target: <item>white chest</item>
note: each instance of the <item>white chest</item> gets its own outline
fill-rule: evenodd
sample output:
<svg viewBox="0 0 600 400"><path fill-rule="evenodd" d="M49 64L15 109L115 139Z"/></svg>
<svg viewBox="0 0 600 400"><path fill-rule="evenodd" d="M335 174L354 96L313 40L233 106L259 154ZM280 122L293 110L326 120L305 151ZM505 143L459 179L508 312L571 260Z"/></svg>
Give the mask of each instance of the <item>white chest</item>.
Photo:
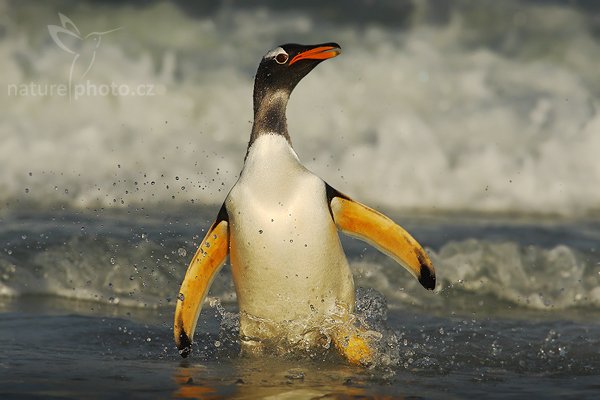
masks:
<svg viewBox="0 0 600 400"><path fill-rule="evenodd" d="M275 135L266 135L257 139L251 148L242 174L226 200L226 205L230 222L231 256L233 275L241 312L278 322L317 315L326 315L335 304L340 302L352 309L354 300L352 277L335 226L328 209L324 182L304 168L285 139Z"/></svg>

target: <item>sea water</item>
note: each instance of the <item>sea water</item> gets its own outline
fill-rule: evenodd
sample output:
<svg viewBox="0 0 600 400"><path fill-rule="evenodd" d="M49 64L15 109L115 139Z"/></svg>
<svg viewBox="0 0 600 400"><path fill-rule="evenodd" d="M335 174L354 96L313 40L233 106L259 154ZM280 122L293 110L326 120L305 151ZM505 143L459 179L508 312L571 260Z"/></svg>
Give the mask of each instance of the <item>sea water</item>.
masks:
<svg viewBox="0 0 600 400"><path fill-rule="evenodd" d="M599 47L598 8L593 2L509 1L402 2L369 3L287 6L278 3L201 5L178 3L0 3L0 103L4 111L0 127L0 393L3 398L220 398L284 398L388 396L436 398L515 397L527 396L591 398L600 394L600 254L600 178ZM171 338L175 298L188 263L241 169L251 126L253 74L264 52L284 42L317 43L340 42L342 55L319 66L294 90L287 114L293 145L305 165L337 189L394 217L426 247L438 271L436 292L425 291L406 271L368 245L343 236L342 240L356 280L360 318L375 325L382 336L380 361L368 369L348 365L332 352L256 359L239 357L235 292L227 264L214 282L200 319L192 355L182 361ZM68 29L57 43L49 25Z"/></svg>

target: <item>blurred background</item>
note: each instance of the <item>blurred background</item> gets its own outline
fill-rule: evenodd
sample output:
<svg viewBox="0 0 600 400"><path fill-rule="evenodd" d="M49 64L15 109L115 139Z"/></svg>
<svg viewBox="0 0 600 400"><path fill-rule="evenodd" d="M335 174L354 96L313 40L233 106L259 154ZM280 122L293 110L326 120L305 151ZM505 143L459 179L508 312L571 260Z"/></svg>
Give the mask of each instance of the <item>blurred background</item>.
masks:
<svg viewBox="0 0 600 400"><path fill-rule="evenodd" d="M269 49L286 42L313 43L336 41L342 45L342 56L319 66L293 93L288 110L289 129L295 149L306 166L337 188L364 202L390 210L503 212L529 214L586 215L600 211L600 117L598 97L600 90L600 3L593 1L525 0L488 1L383 1L361 0L327 2L309 1L293 6L274 1L172 2L144 1L4 1L0 1L0 108L0 202L2 210L63 207L74 209L181 206L195 204L220 205L241 169L251 127L253 78L258 62Z"/></svg>

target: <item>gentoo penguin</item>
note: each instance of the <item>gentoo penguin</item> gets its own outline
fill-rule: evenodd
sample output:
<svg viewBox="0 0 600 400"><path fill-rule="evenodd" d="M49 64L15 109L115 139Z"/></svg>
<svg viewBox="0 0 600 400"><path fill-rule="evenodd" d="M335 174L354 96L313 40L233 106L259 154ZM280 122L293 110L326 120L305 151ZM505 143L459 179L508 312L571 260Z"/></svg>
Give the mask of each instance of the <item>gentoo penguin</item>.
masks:
<svg viewBox="0 0 600 400"><path fill-rule="evenodd" d="M212 281L229 254L240 315L240 338L244 352L260 352L270 344L309 347L322 345L324 328L328 326L327 337L351 363L368 363L372 354L371 343L347 322L354 311L355 293L353 278L338 235L338 230L372 244L407 269L425 288L433 290L435 286L435 271L427 254L413 237L389 218L339 192L304 167L292 147L286 121L286 107L290 94L299 81L321 62L340 54L340 46L334 42L316 45L284 44L270 51L260 61L254 84L254 121L243 169L188 267L178 297L174 321L174 338L181 355L185 357L191 352L191 343L200 311Z"/></svg>

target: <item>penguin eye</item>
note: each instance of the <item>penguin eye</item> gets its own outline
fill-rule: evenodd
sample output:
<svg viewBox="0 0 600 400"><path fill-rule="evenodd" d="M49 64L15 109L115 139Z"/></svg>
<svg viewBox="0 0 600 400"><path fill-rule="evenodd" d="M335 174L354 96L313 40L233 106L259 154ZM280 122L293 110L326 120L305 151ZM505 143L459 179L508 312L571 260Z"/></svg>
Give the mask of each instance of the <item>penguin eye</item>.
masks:
<svg viewBox="0 0 600 400"><path fill-rule="evenodd" d="M278 64L282 64L286 63L289 57L288 54L284 53L279 53L275 58L275 59Z"/></svg>

